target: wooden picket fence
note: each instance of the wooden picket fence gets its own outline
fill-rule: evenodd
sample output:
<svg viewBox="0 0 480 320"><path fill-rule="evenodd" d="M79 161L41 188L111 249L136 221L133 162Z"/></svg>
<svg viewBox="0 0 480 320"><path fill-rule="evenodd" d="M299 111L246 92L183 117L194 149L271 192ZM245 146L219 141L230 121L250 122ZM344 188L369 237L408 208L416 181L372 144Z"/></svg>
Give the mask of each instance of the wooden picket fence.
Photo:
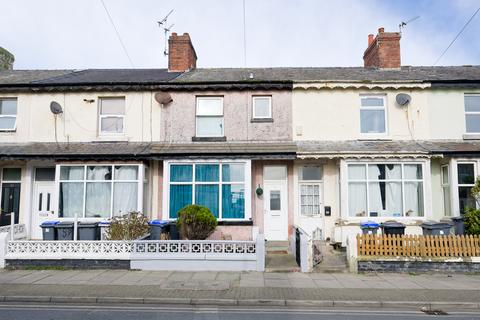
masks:
<svg viewBox="0 0 480 320"><path fill-rule="evenodd" d="M417 257L467 257L480 256L480 237L476 235L457 236L453 235L429 236L409 235L357 235L357 248L359 256L394 256Z"/></svg>

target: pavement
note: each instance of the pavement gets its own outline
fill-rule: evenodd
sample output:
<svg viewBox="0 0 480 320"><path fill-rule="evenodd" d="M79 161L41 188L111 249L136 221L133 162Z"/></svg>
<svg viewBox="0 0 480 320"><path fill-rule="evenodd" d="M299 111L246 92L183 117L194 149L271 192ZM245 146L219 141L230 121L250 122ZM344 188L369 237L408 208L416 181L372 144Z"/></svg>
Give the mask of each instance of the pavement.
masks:
<svg viewBox="0 0 480 320"><path fill-rule="evenodd" d="M233 272L202 272L99 270L0 270L0 302L108 303L161 304L252 306L306 306L329 307L409 307L417 309L422 307L433 308L454 308L480 310L480 275L410 274L289 273Z"/></svg>

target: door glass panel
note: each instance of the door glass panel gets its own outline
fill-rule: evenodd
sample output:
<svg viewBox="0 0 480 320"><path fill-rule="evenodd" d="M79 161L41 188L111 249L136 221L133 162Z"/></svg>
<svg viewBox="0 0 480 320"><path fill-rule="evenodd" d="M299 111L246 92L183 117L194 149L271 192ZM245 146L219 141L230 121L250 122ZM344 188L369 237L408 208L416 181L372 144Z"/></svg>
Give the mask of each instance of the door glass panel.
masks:
<svg viewBox="0 0 480 320"><path fill-rule="evenodd" d="M285 166L266 166L264 169L264 180L286 180L287 176L287 171Z"/></svg>
<svg viewBox="0 0 480 320"><path fill-rule="evenodd" d="M49 192L47 195L47 209L45 210L50 211L50 203L51 195Z"/></svg>
<svg viewBox="0 0 480 320"><path fill-rule="evenodd" d="M38 210L41 211L42 211L42 207L43 193L40 193L39 196L39 203Z"/></svg>
<svg viewBox="0 0 480 320"><path fill-rule="evenodd" d="M270 193L270 210L273 211L277 211L281 210L281 194L279 190L271 190Z"/></svg>
<svg viewBox="0 0 480 320"><path fill-rule="evenodd" d="M19 168L4 168L3 171L3 177L2 175L3 181L20 181L21 179L21 169Z"/></svg>
<svg viewBox="0 0 480 320"><path fill-rule="evenodd" d="M35 181L54 181L55 179L55 168L36 168L35 171Z"/></svg>

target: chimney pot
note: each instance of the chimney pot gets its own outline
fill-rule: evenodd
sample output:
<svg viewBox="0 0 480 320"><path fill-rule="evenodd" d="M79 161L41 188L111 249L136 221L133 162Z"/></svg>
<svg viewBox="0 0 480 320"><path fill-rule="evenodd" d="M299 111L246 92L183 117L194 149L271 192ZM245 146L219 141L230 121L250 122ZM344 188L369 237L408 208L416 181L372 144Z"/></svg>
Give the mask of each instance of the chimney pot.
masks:
<svg viewBox="0 0 480 320"><path fill-rule="evenodd" d="M368 37L368 46L369 46L373 43L374 39L374 35L373 34L369 34Z"/></svg>
<svg viewBox="0 0 480 320"><path fill-rule="evenodd" d="M401 34L398 32L385 32L383 27L378 29L378 33L376 37L372 35L368 35L368 46L363 55L364 63L364 67L370 68L374 68L397 69L401 67L400 44Z"/></svg>
<svg viewBox="0 0 480 320"><path fill-rule="evenodd" d="M179 36L178 34L174 32L170 36L168 41L169 45L168 58L168 72L185 72L196 68L197 56L190 37L188 33L183 33L185 34Z"/></svg>

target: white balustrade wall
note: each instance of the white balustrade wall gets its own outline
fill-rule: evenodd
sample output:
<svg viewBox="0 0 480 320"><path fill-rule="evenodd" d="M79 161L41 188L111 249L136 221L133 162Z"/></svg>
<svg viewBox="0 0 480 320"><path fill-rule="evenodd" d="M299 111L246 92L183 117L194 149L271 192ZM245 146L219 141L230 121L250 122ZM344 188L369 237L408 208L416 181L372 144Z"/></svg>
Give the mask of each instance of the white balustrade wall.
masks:
<svg viewBox="0 0 480 320"><path fill-rule="evenodd" d="M4 266L1 261L18 259L31 260L67 259L130 260L131 269L158 270L211 270L234 271L253 270L264 271L264 261L265 247L263 235L258 235L255 241L221 241L199 240L166 240L144 241L29 241L10 240L5 236L0 238L0 268Z"/></svg>

